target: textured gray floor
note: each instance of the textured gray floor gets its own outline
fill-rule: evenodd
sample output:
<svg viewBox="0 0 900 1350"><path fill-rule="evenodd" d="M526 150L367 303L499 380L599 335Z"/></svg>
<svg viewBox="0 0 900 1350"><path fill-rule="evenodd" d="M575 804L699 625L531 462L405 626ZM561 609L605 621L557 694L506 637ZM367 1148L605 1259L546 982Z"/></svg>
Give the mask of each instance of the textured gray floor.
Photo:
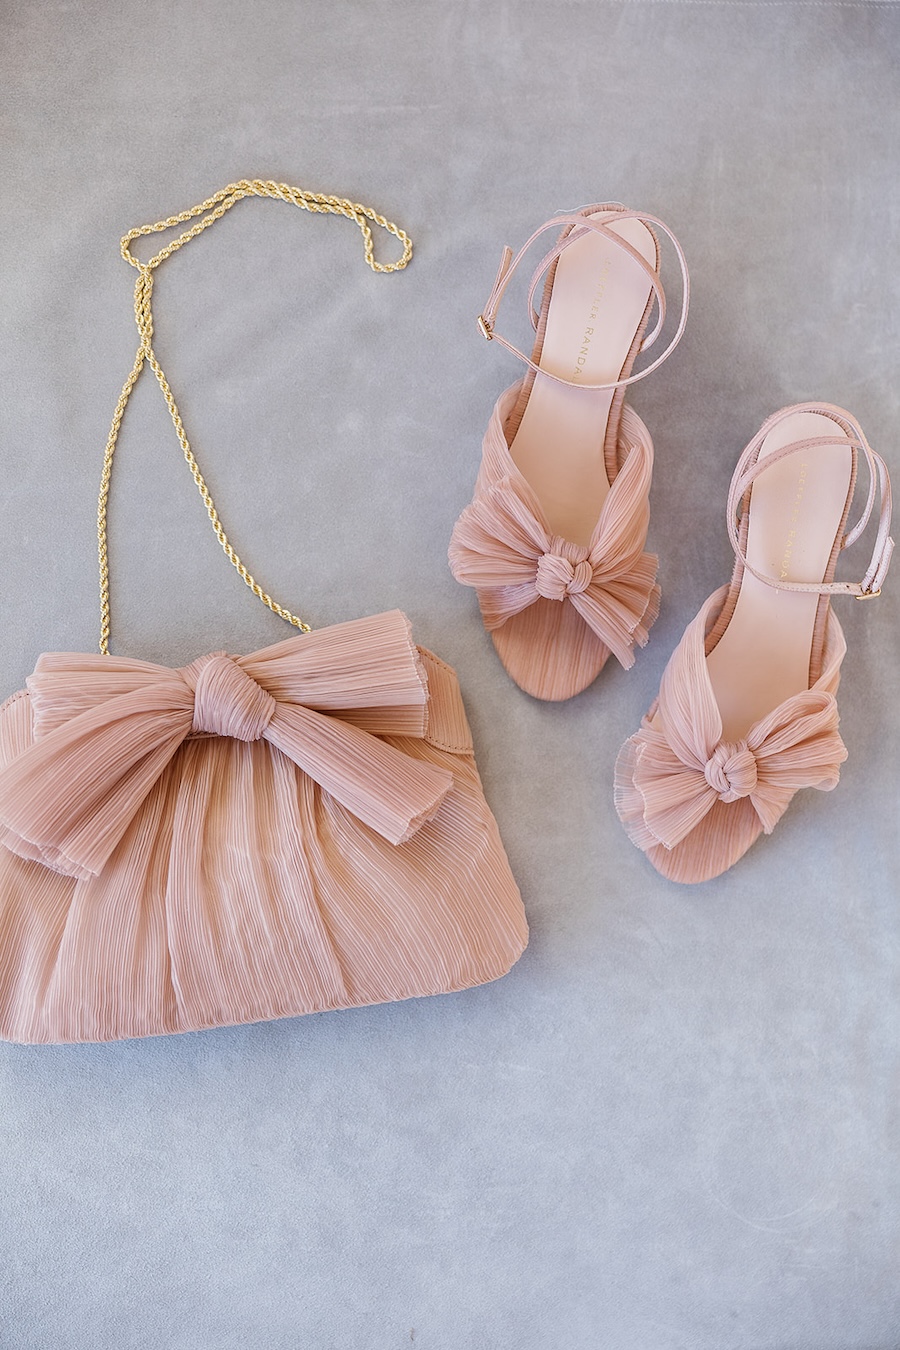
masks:
<svg viewBox="0 0 900 1350"><path fill-rule="evenodd" d="M0 1345L6 1350L616 1350L880 1350L900 1346L898 678L899 569L879 604L841 606L850 647L840 699L849 758L834 794L806 793L731 874L700 889L660 880L620 831L610 799L614 753L638 722L683 625L731 567L722 511L735 456L770 410L812 396L850 406L900 477L897 226L900 215L900 6L889 4L604 3L593 0L319 3L147 0L143 5L6 1L0 21L2 212L0 224L2 686L12 692L45 648L94 648L94 498L108 420L134 351L130 271L117 256L122 231L187 207L236 177L271 177L370 202L409 229L418 251L405 274L373 277L351 224L247 202L157 274L158 350L233 540L260 579L317 625L398 605L461 676L484 776L532 922L531 947L504 981L463 995L248 1028L96 1048L0 1049ZM515 244L555 210L615 198L664 216L680 236L692 267L695 301L682 348L633 398L657 440L651 540L663 559L664 612L633 672L611 670L572 703L548 708L519 693L496 662L470 596L448 576L445 542L474 482L484 421L515 365L474 332L504 241ZM284 633L229 570L206 523L155 387L141 383L129 413L112 497L116 650L176 664L213 647L251 651ZM525 340L521 310L509 307L506 330Z"/></svg>

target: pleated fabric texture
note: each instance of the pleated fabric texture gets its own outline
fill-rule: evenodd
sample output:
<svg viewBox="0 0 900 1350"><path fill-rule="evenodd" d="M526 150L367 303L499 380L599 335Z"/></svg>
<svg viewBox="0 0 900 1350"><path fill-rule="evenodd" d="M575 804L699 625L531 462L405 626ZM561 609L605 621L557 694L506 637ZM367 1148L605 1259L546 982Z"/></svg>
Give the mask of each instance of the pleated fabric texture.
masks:
<svg viewBox="0 0 900 1350"><path fill-rule="evenodd" d="M797 792L803 788L834 789L847 753L838 731L839 716L836 698L846 643L838 619L829 607L820 674L807 690L790 697L752 726L739 744L722 740L722 721L709 678L705 642L722 611L730 590L726 585L711 595L684 633L663 674L659 696L638 730L621 748L615 771L615 806L629 836L664 877L683 883L707 881L729 869L763 833L771 833Z"/></svg>
<svg viewBox="0 0 900 1350"><path fill-rule="evenodd" d="M213 653L177 670L135 660L80 654L45 654L24 689L0 708L0 1036L28 1043L100 1041L195 1030L460 990L497 978L508 970L527 945L527 927L520 896L479 778L456 675L448 665L414 644L406 616L396 610L289 639L245 658Z"/></svg>
<svg viewBox="0 0 900 1350"><path fill-rule="evenodd" d="M508 427L522 387L522 381L506 390L495 406L484 438L483 455L472 503L463 511L454 528L449 549L450 566L456 580L476 590L483 622L505 667L524 691L546 700L568 699L594 679L612 653L625 669L634 665L634 646L644 646L659 611L660 590L656 582L658 558L644 550L649 522L649 501L654 449L647 427L628 405L623 405L618 432L618 468L588 545L579 545L552 532L537 496L514 462L509 450Z"/></svg>

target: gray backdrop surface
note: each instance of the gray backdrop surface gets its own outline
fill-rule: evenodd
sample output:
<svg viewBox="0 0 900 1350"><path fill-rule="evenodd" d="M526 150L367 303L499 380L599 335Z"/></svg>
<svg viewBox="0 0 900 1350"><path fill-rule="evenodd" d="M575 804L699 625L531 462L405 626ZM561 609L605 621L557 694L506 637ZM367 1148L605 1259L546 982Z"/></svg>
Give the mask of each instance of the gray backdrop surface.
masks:
<svg viewBox="0 0 900 1350"><path fill-rule="evenodd" d="M461 995L200 1034L96 1047L0 1048L0 1344L7 1350L561 1350L886 1350L900 1345L898 642L899 573L877 605L841 604L849 646L840 696L849 756L836 792L801 794L776 831L719 881L686 889L661 880L624 836L611 803L613 758L647 706L684 624L731 569L722 510L736 454L771 410L810 397L849 406L900 477L899 276L900 6L889 4L506 2L146 0L143 5L7 1L0 16L0 163L0 547L3 693L19 687L43 649L93 650L96 639L95 492L110 415L137 345L121 233L187 207L239 177L273 178L371 203L411 232L417 253L405 273L369 273L351 223L246 201L156 274L157 347L224 520L251 571L316 626L396 606L460 675L485 785L525 899L533 936L524 957L503 981ZM515 245L554 211L612 198L664 217L683 241L695 293L687 335L671 361L632 395L657 444L651 542L662 558L663 613L632 672L609 667L589 691L559 707L533 702L504 676L468 592L449 577L445 543L473 485L485 422L516 364L474 331L505 241ZM176 665L208 649L253 650L287 633L231 572L208 526L155 385L145 376L127 416L111 504L115 650ZM505 312L506 332L527 340L520 297Z"/></svg>

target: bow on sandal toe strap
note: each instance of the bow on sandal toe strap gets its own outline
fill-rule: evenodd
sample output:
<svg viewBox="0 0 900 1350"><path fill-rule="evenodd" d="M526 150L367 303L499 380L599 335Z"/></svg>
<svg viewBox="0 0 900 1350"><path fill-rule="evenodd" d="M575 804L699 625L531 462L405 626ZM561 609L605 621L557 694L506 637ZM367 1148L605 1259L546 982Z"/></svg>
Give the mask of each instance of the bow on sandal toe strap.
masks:
<svg viewBox="0 0 900 1350"><path fill-rule="evenodd" d="M510 474L490 484L461 515L454 532L450 555L456 579L477 589L484 626L493 634L513 617L541 600L571 607L597 639L627 669L634 663L634 645L644 646L659 606L659 589L655 582L658 559L644 550L649 512L648 497L652 467L652 447L646 439L635 444L609 491L590 544L576 544L552 532L535 494L519 474Z"/></svg>
<svg viewBox="0 0 900 1350"><path fill-rule="evenodd" d="M621 749L616 768L615 806L630 837L664 876L683 883L707 880L727 870L762 833L771 833L798 789L833 790L847 753L838 730L837 690L847 643L829 602L837 593L869 598L879 592L892 555L890 485L887 468L848 413L821 403L792 406L771 417L740 457L729 496L729 532L737 559L732 583L711 595L685 632L663 675L659 696L640 729ZM836 581L833 576L838 553L859 538L871 515L880 489L881 507L872 561L862 582ZM861 450L871 473L867 503L857 525L845 529Z"/></svg>
<svg viewBox="0 0 900 1350"><path fill-rule="evenodd" d="M680 341L687 317L689 284L683 252L668 227L656 218L613 204L597 204L555 217L539 228L515 256L506 248L491 295L478 321L482 334L506 348L528 366L524 379L501 395L489 422L474 500L457 521L448 551L454 577L477 592L484 624L507 671L525 692L550 701L568 698L590 684L612 653L625 668L633 664L635 646L644 645L658 612L657 559L645 550L654 446L645 425L624 403L625 389L657 368ZM512 276L533 242L548 229L561 233L532 276L527 308L536 336L531 358L495 331L497 310ZM635 358L659 338L667 312L655 228L671 238L682 268L683 312L666 351L645 368L633 373ZM645 334L655 304L659 313L652 333ZM540 313L533 306L539 284L544 283Z"/></svg>
<svg viewBox="0 0 900 1350"><path fill-rule="evenodd" d="M657 703L637 734L626 743L617 763L616 792L619 814L633 842L665 867L666 854L691 839L692 845L685 852L695 866L718 866L747 838L751 842L762 832L771 833L796 791L807 786L827 791L835 787L847 752L839 734L836 692L846 646L838 622L831 616L826 663L814 687L788 699L736 740L727 740L706 668L705 635L709 620L726 602L727 587L713 594L688 629L666 668Z"/></svg>

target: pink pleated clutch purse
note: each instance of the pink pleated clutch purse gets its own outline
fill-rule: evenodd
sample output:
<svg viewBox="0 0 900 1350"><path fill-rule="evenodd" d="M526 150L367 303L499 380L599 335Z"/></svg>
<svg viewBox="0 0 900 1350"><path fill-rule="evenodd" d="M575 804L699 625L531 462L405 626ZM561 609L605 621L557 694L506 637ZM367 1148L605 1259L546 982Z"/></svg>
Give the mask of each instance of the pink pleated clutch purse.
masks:
<svg viewBox="0 0 900 1350"><path fill-rule="evenodd" d="M367 260L379 272L405 266L411 250L405 234L364 206L258 180L231 185L193 210L124 236L123 255L137 268L136 311L142 344L113 421L100 491L101 654L45 654L22 690L0 707L0 1036L19 1042L89 1042L194 1030L460 990L504 975L526 946L527 930L521 899L480 783L457 679L450 667L414 643L406 616L396 610L312 632L255 584L226 539L151 346L152 269L246 195L280 198L306 209L348 216L363 230ZM214 652L178 669L108 655L109 617L105 519L112 457L125 403L146 359L167 397L182 447L227 555L256 594L302 633L247 657ZM145 265L128 252L132 238L203 215L203 219ZM368 219L390 230L405 246L400 263L375 264Z"/></svg>

